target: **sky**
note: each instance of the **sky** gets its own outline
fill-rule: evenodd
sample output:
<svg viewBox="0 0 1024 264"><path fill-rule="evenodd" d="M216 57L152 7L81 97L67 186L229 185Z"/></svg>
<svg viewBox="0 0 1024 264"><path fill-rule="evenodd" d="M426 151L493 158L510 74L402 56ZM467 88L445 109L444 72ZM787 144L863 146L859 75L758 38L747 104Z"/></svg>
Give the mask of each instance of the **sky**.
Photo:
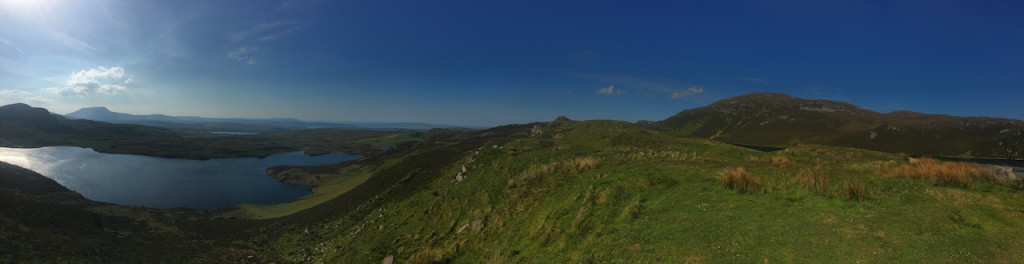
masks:
<svg viewBox="0 0 1024 264"><path fill-rule="evenodd" d="M124 113L257 118L287 117L313 121L420 122L470 126L488 126L551 120L561 115L574 119L661 120L683 110L707 105L717 100L753 92L779 92L799 97L845 101L882 113L899 110L966 116L992 116L1024 119L1024 2L1020 1L536 1L391 1L383 0L325 1L307 0L257 1L0 0L0 105L22 102L64 115L83 107L103 106Z"/></svg>

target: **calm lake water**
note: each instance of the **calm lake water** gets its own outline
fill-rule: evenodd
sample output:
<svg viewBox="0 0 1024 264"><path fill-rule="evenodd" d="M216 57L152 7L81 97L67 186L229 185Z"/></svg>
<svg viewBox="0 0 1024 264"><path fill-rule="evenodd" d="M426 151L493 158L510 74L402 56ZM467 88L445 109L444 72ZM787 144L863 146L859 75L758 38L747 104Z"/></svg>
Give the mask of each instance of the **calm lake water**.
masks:
<svg viewBox="0 0 1024 264"><path fill-rule="evenodd" d="M135 155L98 153L91 149L75 147L58 146L35 148L0 148L0 160L35 171L92 200L124 205L163 208L181 207L194 208L219 208L243 203L262 204L272 204L291 201L310 192L309 187L282 183L266 174L266 168L278 165L294 165L301 166L333 164L358 158L358 156L335 153L315 156L308 156L299 151L273 155L266 158L234 158L203 160L175 159Z"/></svg>

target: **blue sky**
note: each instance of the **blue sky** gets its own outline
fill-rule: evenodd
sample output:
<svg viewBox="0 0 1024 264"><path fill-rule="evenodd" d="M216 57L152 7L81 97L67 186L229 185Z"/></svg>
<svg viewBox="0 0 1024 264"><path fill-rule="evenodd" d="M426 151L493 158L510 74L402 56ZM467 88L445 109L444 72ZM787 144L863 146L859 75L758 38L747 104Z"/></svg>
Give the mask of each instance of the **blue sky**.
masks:
<svg viewBox="0 0 1024 264"><path fill-rule="evenodd" d="M703 106L720 99L757 91L779 92L801 97L846 101L880 112L903 110L956 115L1024 117L1024 1L506 1L206 1L118 1L0 0L0 104L23 102L63 114L88 106L105 106L117 112L224 117L288 117L321 121L404 121L483 126L551 120L560 114L575 119L659 120L685 109Z"/></svg>

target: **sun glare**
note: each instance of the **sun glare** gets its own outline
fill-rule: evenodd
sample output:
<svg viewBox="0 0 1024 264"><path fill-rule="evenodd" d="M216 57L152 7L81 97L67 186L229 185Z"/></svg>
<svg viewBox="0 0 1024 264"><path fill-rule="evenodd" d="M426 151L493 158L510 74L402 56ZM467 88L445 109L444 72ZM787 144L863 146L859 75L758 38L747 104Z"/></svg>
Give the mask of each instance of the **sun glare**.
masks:
<svg viewBox="0 0 1024 264"><path fill-rule="evenodd" d="M0 11L8 15L25 16L39 16L48 13L48 10L55 4L50 0L0 0Z"/></svg>
<svg viewBox="0 0 1024 264"><path fill-rule="evenodd" d="M0 0L0 2L5 9L19 10L30 9L41 2L41 0Z"/></svg>

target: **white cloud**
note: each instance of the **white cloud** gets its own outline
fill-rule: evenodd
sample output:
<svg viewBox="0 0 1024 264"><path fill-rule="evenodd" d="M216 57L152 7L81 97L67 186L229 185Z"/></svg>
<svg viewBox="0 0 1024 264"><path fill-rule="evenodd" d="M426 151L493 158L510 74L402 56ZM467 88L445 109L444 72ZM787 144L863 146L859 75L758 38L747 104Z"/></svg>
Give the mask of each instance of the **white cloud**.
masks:
<svg viewBox="0 0 1024 264"><path fill-rule="evenodd" d="M125 79L126 75L123 67L114 67L108 68L100 66L93 69L82 70L72 73L67 81L65 86L47 88L46 90L52 93L62 95L85 95L102 94L115 95L127 91L126 85L135 81L129 78Z"/></svg>
<svg viewBox="0 0 1024 264"><path fill-rule="evenodd" d="M133 79L129 78L125 80L124 83L125 84L131 84L135 82Z"/></svg>
<svg viewBox="0 0 1024 264"><path fill-rule="evenodd" d="M25 98L25 101L29 103L38 104L44 104L53 103L54 101L48 98L40 96L33 96L35 97L31 97Z"/></svg>
<svg viewBox="0 0 1024 264"><path fill-rule="evenodd" d="M20 90L0 90L0 95L7 96L27 95L31 94L30 93L26 91Z"/></svg>
<svg viewBox="0 0 1024 264"><path fill-rule="evenodd" d="M258 50L258 46L246 46L227 52L226 56L231 59L240 61L247 62L247 64L253 64L255 63L254 59L251 54L252 53Z"/></svg>
<svg viewBox="0 0 1024 264"><path fill-rule="evenodd" d="M615 90L614 85L609 85L609 86L601 88L597 90L599 94L608 95L620 95L624 93L624 91L620 89L616 89Z"/></svg>
<svg viewBox="0 0 1024 264"><path fill-rule="evenodd" d="M703 93L704 92L704 88L699 86L692 86L685 90L681 90L673 91L670 96L672 98L683 98Z"/></svg>

